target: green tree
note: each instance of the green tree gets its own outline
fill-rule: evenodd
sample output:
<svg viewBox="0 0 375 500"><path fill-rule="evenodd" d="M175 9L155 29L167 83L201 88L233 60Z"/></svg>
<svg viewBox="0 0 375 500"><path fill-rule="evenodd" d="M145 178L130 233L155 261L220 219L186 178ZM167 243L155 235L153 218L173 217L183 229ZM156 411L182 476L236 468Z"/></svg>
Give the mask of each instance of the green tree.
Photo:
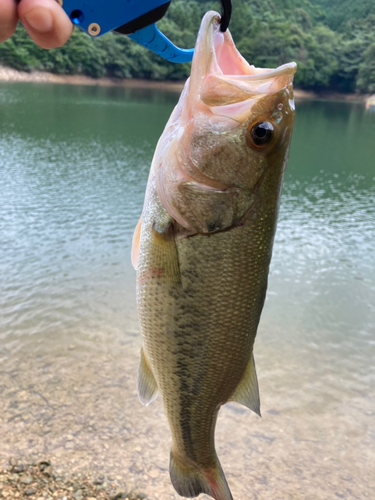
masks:
<svg viewBox="0 0 375 500"><path fill-rule="evenodd" d="M363 62L360 64L357 78L356 83L358 89L362 91L371 93L375 92L375 43L372 43L367 49L364 54Z"/></svg>

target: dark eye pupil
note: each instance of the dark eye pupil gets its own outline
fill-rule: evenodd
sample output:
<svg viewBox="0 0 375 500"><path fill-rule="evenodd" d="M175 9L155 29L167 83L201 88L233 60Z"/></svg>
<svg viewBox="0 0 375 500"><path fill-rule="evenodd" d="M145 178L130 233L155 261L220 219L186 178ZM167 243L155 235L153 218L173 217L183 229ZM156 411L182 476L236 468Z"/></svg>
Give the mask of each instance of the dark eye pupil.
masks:
<svg viewBox="0 0 375 500"><path fill-rule="evenodd" d="M255 130L254 132L257 138L261 139L265 137L267 133L267 129L262 127L263 126L258 126Z"/></svg>
<svg viewBox="0 0 375 500"><path fill-rule="evenodd" d="M266 144L272 140L273 134L273 127L271 123L267 122L259 122L253 126L250 133L252 141L255 145L260 146Z"/></svg>

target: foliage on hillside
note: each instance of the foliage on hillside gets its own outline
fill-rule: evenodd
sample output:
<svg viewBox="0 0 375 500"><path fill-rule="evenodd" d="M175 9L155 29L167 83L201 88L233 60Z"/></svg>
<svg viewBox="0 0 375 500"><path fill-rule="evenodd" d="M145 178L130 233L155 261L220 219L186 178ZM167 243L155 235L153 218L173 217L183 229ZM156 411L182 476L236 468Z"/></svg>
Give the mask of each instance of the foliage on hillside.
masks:
<svg viewBox="0 0 375 500"><path fill-rule="evenodd" d="M375 2L370 0L258 0L233 0L233 13L230 29L241 53L254 65L272 67L293 60L299 64L295 83L303 88L319 90L325 89L345 91L375 92ZM28 70L36 69L67 74L80 73L94 77L143 78L157 80L183 80L189 74L190 64L171 64L123 36L111 33L94 40L76 29L68 43L62 48L46 51L36 46L29 38L20 25L15 35L8 41L0 45L0 63L17 69ZM203 13L212 8L220 11L220 3L210 0L173 0L167 15L159 24L160 29L180 47L193 47Z"/></svg>

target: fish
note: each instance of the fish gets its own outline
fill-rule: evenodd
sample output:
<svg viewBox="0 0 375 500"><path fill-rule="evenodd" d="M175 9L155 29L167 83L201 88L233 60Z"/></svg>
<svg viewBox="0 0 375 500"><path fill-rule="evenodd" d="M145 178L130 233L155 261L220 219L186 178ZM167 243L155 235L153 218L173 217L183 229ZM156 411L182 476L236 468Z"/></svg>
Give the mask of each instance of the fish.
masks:
<svg viewBox="0 0 375 500"><path fill-rule="evenodd" d="M170 477L176 492L183 497L195 497L204 492L217 500L231 500L232 496L215 449L214 437L216 421L220 407L230 401L240 403L260 416L259 390L253 352L254 343L265 297L284 174L288 159L294 119L293 78L297 64L289 63L272 70L253 67L240 55L228 30L224 34L220 30L220 14L210 10L204 17L198 35L190 76L158 142L151 166L142 214L133 235L132 262L137 271L137 301L143 342L141 351L137 386L140 402L148 406L160 393L171 432Z"/></svg>

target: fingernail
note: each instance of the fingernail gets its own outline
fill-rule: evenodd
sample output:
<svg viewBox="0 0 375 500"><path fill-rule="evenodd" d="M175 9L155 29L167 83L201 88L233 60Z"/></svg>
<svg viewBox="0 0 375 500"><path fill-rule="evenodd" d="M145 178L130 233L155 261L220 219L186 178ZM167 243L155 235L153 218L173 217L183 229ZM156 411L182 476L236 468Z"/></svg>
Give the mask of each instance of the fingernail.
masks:
<svg viewBox="0 0 375 500"><path fill-rule="evenodd" d="M53 26L53 17L51 13L48 9L38 7L31 10L27 12L24 16L25 19L32 29L40 33L46 33L52 30Z"/></svg>

